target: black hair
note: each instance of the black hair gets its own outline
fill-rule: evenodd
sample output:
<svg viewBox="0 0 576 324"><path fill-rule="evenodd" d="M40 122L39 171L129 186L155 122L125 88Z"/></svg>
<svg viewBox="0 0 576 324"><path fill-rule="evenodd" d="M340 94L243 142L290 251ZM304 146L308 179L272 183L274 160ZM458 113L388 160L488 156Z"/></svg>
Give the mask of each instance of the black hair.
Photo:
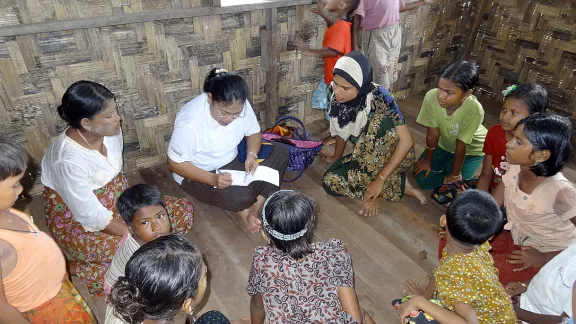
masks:
<svg viewBox="0 0 576 324"><path fill-rule="evenodd" d="M287 254L294 259L300 259L313 252L312 244L313 233L316 223L316 217L318 209L315 201L310 197L298 192L289 190L281 190L269 198L265 207L263 217L265 217L271 229L283 234L288 235L296 233L306 228L305 234L301 237L290 241L284 241L277 238L267 232L275 247Z"/></svg>
<svg viewBox="0 0 576 324"><path fill-rule="evenodd" d="M360 0L345 0L348 6L347 8L348 12L348 14L352 14L358 7L360 2Z"/></svg>
<svg viewBox="0 0 576 324"><path fill-rule="evenodd" d="M28 162L29 160L27 152L21 145L12 138L10 138L6 135L0 135L0 181L3 181L9 178L18 176L21 173L27 169Z"/></svg>
<svg viewBox="0 0 576 324"><path fill-rule="evenodd" d="M476 63L462 60L451 63L443 68L440 74L440 78L448 80L459 87L463 92L473 89L478 83L479 79L478 74L478 68Z"/></svg>
<svg viewBox="0 0 576 324"><path fill-rule="evenodd" d="M203 87L203 91L206 93L210 93L214 101L225 105L229 105L235 102L239 102L244 104L248 97L248 88L244 79L236 73L232 72L227 72L226 70L219 68L213 68L206 77Z"/></svg>
<svg viewBox="0 0 576 324"><path fill-rule="evenodd" d="M560 172L568 160L572 149L573 124L568 118L553 114L549 115L541 114L535 114L522 119L517 123L516 128L523 124L523 131L526 137L533 147L533 152L548 150L551 156L545 161L529 168L537 176L551 177Z"/></svg>
<svg viewBox="0 0 576 324"><path fill-rule="evenodd" d="M77 129L82 129L81 120L85 118L91 119L96 115L101 112L107 102L111 100L115 100L115 97L111 91L101 84L89 81L77 81L70 86L63 95L61 104L57 109L58 113L62 119L68 123L70 127Z"/></svg>
<svg viewBox="0 0 576 324"><path fill-rule="evenodd" d="M117 209L124 221L128 224L132 222L134 215L139 209L151 206L157 206L159 205L165 208L165 204L161 192L155 186L148 184L137 184L125 190L119 197L116 204Z"/></svg>
<svg viewBox="0 0 576 324"><path fill-rule="evenodd" d="M481 190L472 189L465 191L458 195L450 205L446 213L447 228L451 237L462 244L473 245L479 245L485 242L501 228L503 220L502 212L495 200L489 193Z"/></svg>
<svg viewBox="0 0 576 324"><path fill-rule="evenodd" d="M524 102L527 107L530 114L531 115L538 113L544 113L549 105L548 96L547 92L545 88L539 84L525 83L517 83L515 88L505 95L505 99L515 99Z"/></svg>
<svg viewBox="0 0 576 324"><path fill-rule="evenodd" d="M193 244L180 234L168 234L160 237L143 245L132 255L125 268L125 276L121 276L111 289L110 303L114 308L115 313L129 323L141 323L145 320L171 320L182 308L185 300L196 298L199 283L202 276L204 262L201 253Z"/></svg>

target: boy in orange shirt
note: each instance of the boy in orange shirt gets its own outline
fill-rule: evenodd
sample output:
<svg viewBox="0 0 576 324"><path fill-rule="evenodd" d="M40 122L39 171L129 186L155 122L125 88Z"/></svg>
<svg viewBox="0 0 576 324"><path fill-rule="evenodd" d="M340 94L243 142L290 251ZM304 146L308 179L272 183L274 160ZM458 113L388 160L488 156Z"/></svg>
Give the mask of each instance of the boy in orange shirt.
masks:
<svg viewBox="0 0 576 324"><path fill-rule="evenodd" d="M297 47L302 53L306 55L322 57L324 61L324 83L319 85L315 92L319 91L323 94L322 103L313 102L313 108L326 109L327 102L326 93L326 86L332 82L333 76L333 69L338 59L352 51L352 24L348 16L358 7L360 0L318 0L316 9L312 11L325 19L328 27L323 42L323 48L319 49L310 48L303 40L297 38ZM333 14L335 19L331 18L329 13Z"/></svg>

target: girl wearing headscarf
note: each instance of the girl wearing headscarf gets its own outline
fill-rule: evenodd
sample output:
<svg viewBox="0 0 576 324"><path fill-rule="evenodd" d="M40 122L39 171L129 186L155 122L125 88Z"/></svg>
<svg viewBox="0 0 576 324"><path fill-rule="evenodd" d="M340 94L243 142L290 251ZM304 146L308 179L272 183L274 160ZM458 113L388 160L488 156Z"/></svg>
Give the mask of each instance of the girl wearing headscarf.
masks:
<svg viewBox="0 0 576 324"><path fill-rule="evenodd" d="M392 201L398 201L404 194L414 197L423 204L427 201L422 194L407 183L405 172L411 169L415 161L412 136L396 103L387 89L372 82L372 69L369 60L358 51L354 51L339 59L334 70L334 80L328 87L330 129L331 135L337 139L334 156L325 151L321 152L323 159L332 164L325 174L323 180L324 189L332 196L347 196L364 200L359 215L372 216L377 215L380 197ZM355 144L353 152L345 156L343 154L346 143L349 139Z"/></svg>

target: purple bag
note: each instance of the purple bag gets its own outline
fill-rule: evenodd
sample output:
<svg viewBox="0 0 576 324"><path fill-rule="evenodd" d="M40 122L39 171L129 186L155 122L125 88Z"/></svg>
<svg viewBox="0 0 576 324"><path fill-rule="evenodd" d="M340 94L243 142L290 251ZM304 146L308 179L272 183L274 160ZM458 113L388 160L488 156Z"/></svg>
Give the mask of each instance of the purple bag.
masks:
<svg viewBox="0 0 576 324"><path fill-rule="evenodd" d="M292 132L294 138L283 136L275 133L265 132L262 133L262 139L271 142L279 142L285 144L289 150L289 162L286 168L286 172L299 171L298 175L295 178L288 180L283 179L284 182L292 182L301 177L307 167L313 163L315 155L319 153L323 145L322 141L308 139L307 133L304 124L298 118L291 116L282 116L272 128L287 120L291 120L297 122L300 126L303 132L295 131Z"/></svg>

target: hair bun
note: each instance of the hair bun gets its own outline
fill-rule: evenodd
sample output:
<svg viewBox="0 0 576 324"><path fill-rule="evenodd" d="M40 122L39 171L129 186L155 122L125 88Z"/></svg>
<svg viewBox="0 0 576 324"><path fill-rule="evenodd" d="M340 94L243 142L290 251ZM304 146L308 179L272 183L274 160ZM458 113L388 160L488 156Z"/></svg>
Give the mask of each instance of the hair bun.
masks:
<svg viewBox="0 0 576 324"><path fill-rule="evenodd" d="M110 303L114 308L116 314L123 318L128 322L134 322L139 323L144 321L144 304L139 289L134 285L130 283L126 277L120 277L117 282L113 285L110 296Z"/></svg>
<svg viewBox="0 0 576 324"><path fill-rule="evenodd" d="M69 119L66 114L65 114L63 105L59 105L57 108L57 111L61 119L62 119L67 122L69 122Z"/></svg>

